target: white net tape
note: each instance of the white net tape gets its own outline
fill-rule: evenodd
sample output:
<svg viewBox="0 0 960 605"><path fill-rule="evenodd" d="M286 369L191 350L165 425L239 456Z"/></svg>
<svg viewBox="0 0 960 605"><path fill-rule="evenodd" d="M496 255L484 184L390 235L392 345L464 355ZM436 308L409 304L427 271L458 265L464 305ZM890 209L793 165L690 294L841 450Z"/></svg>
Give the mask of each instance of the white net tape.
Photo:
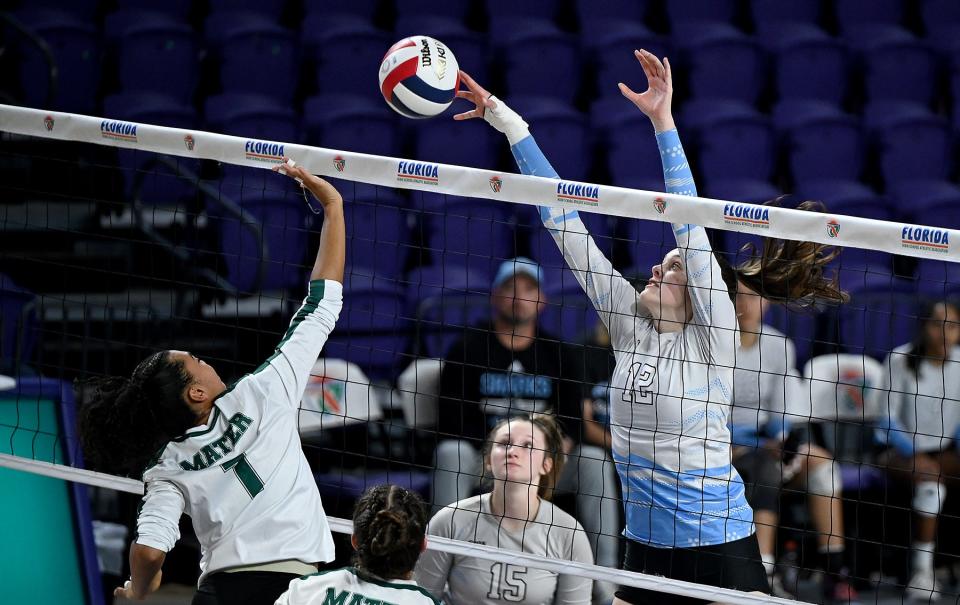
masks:
<svg viewBox="0 0 960 605"><path fill-rule="evenodd" d="M801 232L805 240L838 246L850 246L915 257L960 261L960 251L949 243L960 241L960 231L861 218L755 205L530 176L348 152L280 142L255 140L220 134L119 121L89 116L0 105L0 132L97 144L270 169L286 154L315 174L377 185L533 205L548 205L624 217L675 223L691 223L719 229L791 239Z"/></svg>

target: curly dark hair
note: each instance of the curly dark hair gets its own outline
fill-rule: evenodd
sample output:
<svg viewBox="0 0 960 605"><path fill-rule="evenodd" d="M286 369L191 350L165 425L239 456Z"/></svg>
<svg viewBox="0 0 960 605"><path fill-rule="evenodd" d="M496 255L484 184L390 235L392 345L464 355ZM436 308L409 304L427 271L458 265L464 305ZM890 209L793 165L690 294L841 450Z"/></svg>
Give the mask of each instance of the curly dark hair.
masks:
<svg viewBox="0 0 960 605"><path fill-rule="evenodd" d="M353 518L353 534L356 539L354 564L358 571L384 579L402 579L413 570L420 555L426 532L428 513L425 503L415 492L396 485L381 485L368 489L356 503Z"/></svg>
<svg viewBox="0 0 960 605"><path fill-rule="evenodd" d="M139 363L130 378L109 376L92 378L75 382L75 389L79 403L79 430L86 466L91 469L117 475L139 478L148 462L161 446L183 433L196 423L197 417L184 400L184 393L193 381L182 362L171 359L168 351L159 351Z"/></svg>

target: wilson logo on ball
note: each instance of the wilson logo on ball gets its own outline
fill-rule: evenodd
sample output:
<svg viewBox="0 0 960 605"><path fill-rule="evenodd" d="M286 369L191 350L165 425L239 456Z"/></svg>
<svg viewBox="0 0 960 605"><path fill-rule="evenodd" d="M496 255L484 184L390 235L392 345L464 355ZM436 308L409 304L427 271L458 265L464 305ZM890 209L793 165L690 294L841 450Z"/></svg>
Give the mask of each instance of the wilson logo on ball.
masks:
<svg viewBox="0 0 960 605"><path fill-rule="evenodd" d="M405 117L419 119L431 117L442 113L453 101L459 86L459 67L453 52L441 42L427 36L417 35L401 40L389 48L383 59L379 74L379 82L382 95L392 109Z"/></svg>

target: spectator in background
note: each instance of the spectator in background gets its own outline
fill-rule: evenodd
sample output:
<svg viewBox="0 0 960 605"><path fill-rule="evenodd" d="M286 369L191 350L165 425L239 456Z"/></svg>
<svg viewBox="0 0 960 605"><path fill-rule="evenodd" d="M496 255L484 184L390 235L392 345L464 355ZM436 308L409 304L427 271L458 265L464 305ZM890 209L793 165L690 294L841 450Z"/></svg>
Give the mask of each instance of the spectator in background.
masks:
<svg viewBox="0 0 960 605"><path fill-rule="evenodd" d="M775 574L775 550L780 507L779 502L783 487L808 491L810 512L817 534L818 549L825 574L821 588L824 602L851 603L860 598L849 581L844 559L845 544L841 496L842 484L839 466L828 451L816 445L787 438L791 431L786 416L789 399L796 395L796 354L793 342L778 330L763 323L763 317L769 305L768 301L740 281L735 301L740 341L735 360L733 402L730 419L734 465L744 481L747 499L753 510L761 556L775 595L793 599Z"/></svg>
<svg viewBox="0 0 960 605"><path fill-rule="evenodd" d="M885 360L879 412L881 419L877 437L890 448L879 457L893 479L914 485L913 507L915 522L911 576L906 587L909 598L931 600L939 597L940 587L934 575L933 564L937 519L946 497L946 484L957 485L960 477L960 456L956 450L960 441L960 366L960 309L951 302L937 302L920 311L918 329L912 342L894 349Z"/></svg>
<svg viewBox="0 0 960 605"><path fill-rule="evenodd" d="M368 489L357 502L353 516L353 534L351 540L354 550L354 566L312 574L291 581L288 590L280 596L275 605L320 605L334 603L391 603L401 605L440 605L440 601L412 580L414 568L426 545L427 507L416 493L397 485L382 485Z"/></svg>
<svg viewBox="0 0 960 605"><path fill-rule="evenodd" d="M453 503L439 511L429 522L428 534L559 559L592 564L593 558L586 536L577 520L549 502L564 467L564 440L554 415L534 414L500 420L490 432L483 450L484 476L493 480L492 491ZM421 558L416 570L416 578L425 588L436 594L444 593L444 602L457 604L498 605L504 602L564 605L584 605L591 602L591 580L581 575L566 575L514 564L428 550Z"/></svg>
<svg viewBox="0 0 960 605"><path fill-rule="evenodd" d="M607 456L602 448L581 442L583 394L582 361L568 345L539 328L538 319L546 303L542 288L543 272L531 259L520 257L502 263L493 281L491 298L492 316L490 324L471 331L452 346L446 357L440 380L438 417L439 443L436 452L433 505L436 509L473 495L479 485L482 451L487 433L503 419L519 413L553 413L564 434L563 447L571 462L560 477L556 491L576 494L578 516L589 536L599 564L616 568L618 562L619 502L613 499L617 491L613 466L605 463Z"/></svg>

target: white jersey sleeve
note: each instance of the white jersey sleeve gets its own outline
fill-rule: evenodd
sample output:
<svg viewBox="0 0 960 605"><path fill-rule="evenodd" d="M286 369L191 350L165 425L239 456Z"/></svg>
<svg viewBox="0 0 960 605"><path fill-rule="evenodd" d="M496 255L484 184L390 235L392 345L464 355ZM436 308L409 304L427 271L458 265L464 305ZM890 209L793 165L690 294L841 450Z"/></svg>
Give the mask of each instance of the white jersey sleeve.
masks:
<svg viewBox="0 0 960 605"><path fill-rule="evenodd" d="M137 534L134 542L166 552L170 551L179 539L179 521L184 511L185 501L182 491L173 483L168 481L159 480L146 483L146 493L141 503L137 521Z"/></svg>
<svg viewBox="0 0 960 605"><path fill-rule="evenodd" d="M243 379L256 382L261 390L270 394L269 402L293 408L298 408L310 376L310 372L337 320L342 307L342 284L331 280L313 280L308 295L291 321L287 331L274 352L256 371Z"/></svg>

